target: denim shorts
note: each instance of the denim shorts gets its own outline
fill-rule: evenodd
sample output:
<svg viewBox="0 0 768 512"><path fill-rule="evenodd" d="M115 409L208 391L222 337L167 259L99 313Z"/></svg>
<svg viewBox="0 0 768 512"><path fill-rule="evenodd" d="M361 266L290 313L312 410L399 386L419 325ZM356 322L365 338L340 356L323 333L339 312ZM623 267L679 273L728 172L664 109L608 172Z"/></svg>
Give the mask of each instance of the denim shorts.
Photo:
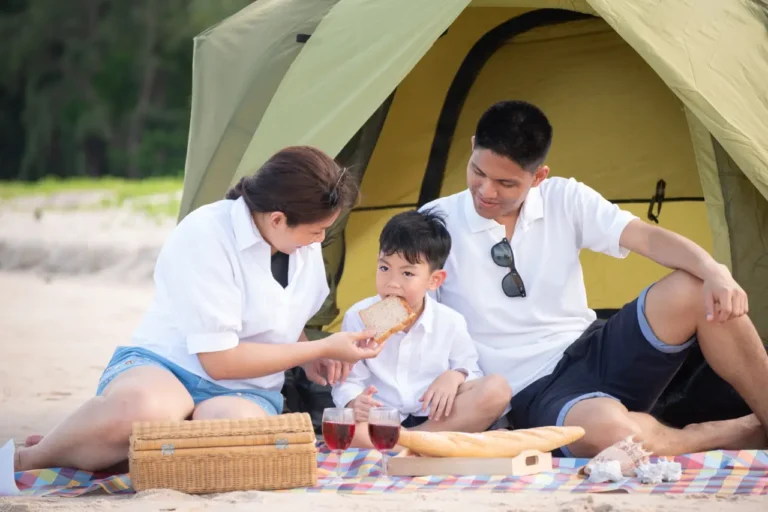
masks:
<svg viewBox="0 0 768 512"><path fill-rule="evenodd" d="M95 395L100 396L106 387L115 377L132 368L143 366L155 366L171 372L181 383L189 393L196 405L208 399L223 396L236 396L249 400L259 406L268 415L277 415L282 413L283 407L283 397L281 393L272 391L257 389L231 389L223 387L211 381L196 375L186 370L149 350L139 347L121 346L116 348L112 358L100 378Z"/></svg>

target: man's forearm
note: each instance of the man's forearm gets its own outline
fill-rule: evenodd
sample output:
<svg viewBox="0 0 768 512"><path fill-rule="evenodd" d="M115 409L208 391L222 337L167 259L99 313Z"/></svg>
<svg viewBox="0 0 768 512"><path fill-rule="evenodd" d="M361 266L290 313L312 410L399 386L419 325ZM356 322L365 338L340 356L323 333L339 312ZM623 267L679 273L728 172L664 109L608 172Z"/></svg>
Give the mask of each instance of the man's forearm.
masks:
<svg viewBox="0 0 768 512"><path fill-rule="evenodd" d="M320 342L306 343L272 344L241 342L238 346L228 350L216 352L199 353L198 357L205 371L215 380L243 379L256 378L284 371L290 368L302 365L314 359L325 357L327 344Z"/></svg>
<svg viewBox="0 0 768 512"><path fill-rule="evenodd" d="M719 264L704 249L692 241L673 232L664 230L653 230L650 237L651 259L668 268L684 270L703 280Z"/></svg>
<svg viewBox="0 0 768 512"><path fill-rule="evenodd" d="M620 242L623 247L648 258L661 265L674 270L683 270L703 280L712 272L721 267L704 249L689 239L668 230L647 224L639 220L633 220L625 229Z"/></svg>

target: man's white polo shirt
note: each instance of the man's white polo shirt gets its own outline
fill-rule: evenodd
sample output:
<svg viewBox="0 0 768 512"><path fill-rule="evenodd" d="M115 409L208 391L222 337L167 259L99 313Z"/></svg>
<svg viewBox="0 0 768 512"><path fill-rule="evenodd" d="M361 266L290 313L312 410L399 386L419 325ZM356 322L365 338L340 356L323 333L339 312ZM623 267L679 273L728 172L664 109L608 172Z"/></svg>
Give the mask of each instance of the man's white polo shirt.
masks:
<svg viewBox="0 0 768 512"><path fill-rule="evenodd" d="M494 373L505 376L515 395L537 379L551 373L567 347L597 318L588 305L579 253L581 249L589 249L619 258L627 257L628 251L619 246L620 235L627 224L636 217L612 204L591 188L573 179L551 177L530 190L522 209L511 241L516 267L525 285L527 297L509 298L504 293L500 283L510 269L497 266L491 258L491 248L505 237L505 226L477 215L469 190L427 203L422 209L433 208L443 213L452 239L452 249L446 265L447 278L438 295L440 301L464 315L471 334L478 348L480 366L486 375Z"/></svg>

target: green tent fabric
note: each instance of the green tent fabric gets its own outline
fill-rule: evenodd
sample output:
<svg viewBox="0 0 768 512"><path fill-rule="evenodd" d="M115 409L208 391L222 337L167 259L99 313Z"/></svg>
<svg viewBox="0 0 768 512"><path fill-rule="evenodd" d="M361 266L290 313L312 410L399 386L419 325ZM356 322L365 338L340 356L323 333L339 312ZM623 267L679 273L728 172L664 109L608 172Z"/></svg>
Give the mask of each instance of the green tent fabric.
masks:
<svg viewBox="0 0 768 512"><path fill-rule="evenodd" d="M370 260L380 228L392 214L462 188L468 134L482 109L497 99L512 97L534 100L553 116L556 135L550 164L555 174L575 176L644 218L652 205L659 223L693 238L733 271L750 296L750 313L763 339L768 339L768 126L768 98L764 84L768 71L768 39L760 1L608 0L324 0L259 0L196 38L190 135L180 218L201 205L219 199L240 176L252 172L275 151L289 144L310 144L327 151L345 164L352 162L363 189L362 207L339 220L325 248L331 296L311 325L318 335L338 328L340 312L372 291L373 265ZM621 306L641 285L663 275L663 270L636 258L620 263L583 255L591 306L608 311Z"/></svg>
<svg viewBox="0 0 768 512"><path fill-rule="evenodd" d="M217 200L229 186L241 158L291 63L302 50L302 45L297 42L297 34L312 34L337 0L314 0L310 2L275 0L259 0L195 38L193 61L193 91L189 138L181 210L182 216L198 206Z"/></svg>

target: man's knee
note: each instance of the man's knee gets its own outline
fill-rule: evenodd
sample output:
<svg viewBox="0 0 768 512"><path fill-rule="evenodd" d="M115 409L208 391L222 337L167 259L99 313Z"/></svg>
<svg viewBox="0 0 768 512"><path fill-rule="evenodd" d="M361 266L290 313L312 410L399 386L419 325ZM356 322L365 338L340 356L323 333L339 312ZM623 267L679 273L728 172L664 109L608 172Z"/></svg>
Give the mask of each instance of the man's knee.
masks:
<svg viewBox="0 0 768 512"><path fill-rule="evenodd" d="M705 318L704 309L704 302L702 292L703 282L696 277L684 271L676 270L650 287L641 306L648 325L654 336L666 345L681 345L687 343L696 332L700 321Z"/></svg>
<svg viewBox="0 0 768 512"><path fill-rule="evenodd" d="M688 272L683 270L675 270L662 279L661 282L668 282L671 287L682 294L686 294L701 292L703 285L703 281L699 278Z"/></svg>
<svg viewBox="0 0 768 512"><path fill-rule="evenodd" d="M675 310L687 310L694 309L699 310L703 308L703 301L701 293L703 286L703 281L697 277L683 270L675 270L650 287L648 295L653 302L659 302Z"/></svg>

